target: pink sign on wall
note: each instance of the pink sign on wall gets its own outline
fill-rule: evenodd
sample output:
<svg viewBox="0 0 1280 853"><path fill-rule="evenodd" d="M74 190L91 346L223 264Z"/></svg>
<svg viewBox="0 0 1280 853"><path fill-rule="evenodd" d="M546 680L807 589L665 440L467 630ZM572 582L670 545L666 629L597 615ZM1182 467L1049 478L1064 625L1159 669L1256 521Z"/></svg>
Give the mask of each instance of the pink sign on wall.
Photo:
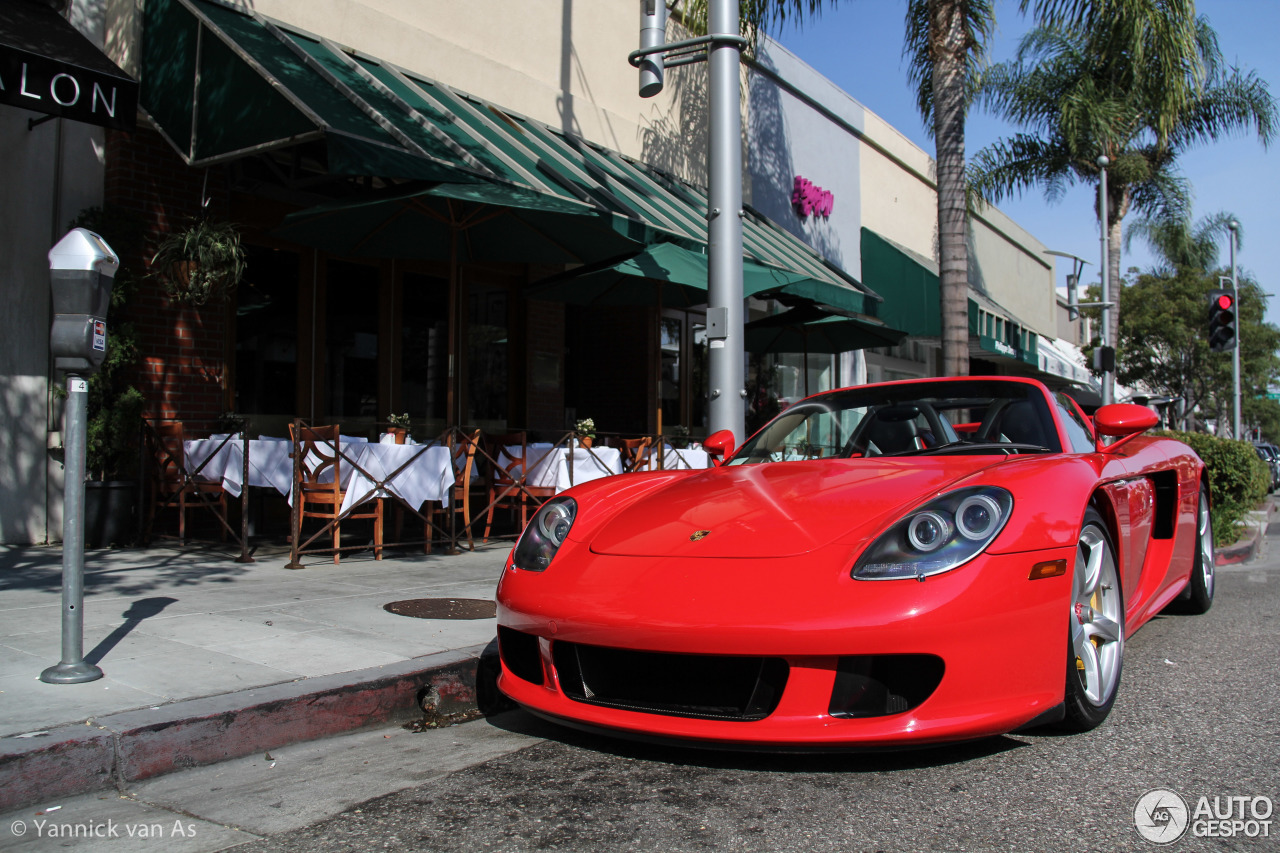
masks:
<svg viewBox="0 0 1280 853"><path fill-rule="evenodd" d="M814 214L829 218L833 209L834 195L800 176L796 176L794 180L792 203L797 213L804 218Z"/></svg>

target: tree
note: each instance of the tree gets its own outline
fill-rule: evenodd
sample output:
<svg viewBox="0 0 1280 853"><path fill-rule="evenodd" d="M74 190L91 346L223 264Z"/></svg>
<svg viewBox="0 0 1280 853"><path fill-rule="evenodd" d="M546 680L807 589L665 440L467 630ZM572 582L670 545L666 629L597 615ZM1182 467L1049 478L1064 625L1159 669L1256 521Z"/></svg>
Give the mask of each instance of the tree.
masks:
<svg viewBox="0 0 1280 853"><path fill-rule="evenodd" d="M968 304L967 187L965 169L965 119L980 78L985 57L985 42L994 27L994 12L991 0L908 0L904 53L909 57L909 77L917 89L917 105L935 141L940 299L942 316L942 371L944 375L967 375L969 371L968 346Z"/></svg>
<svg viewBox="0 0 1280 853"><path fill-rule="evenodd" d="M1185 149L1233 133L1253 132L1265 145L1272 139L1277 108L1266 83L1253 73L1225 67L1215 34L1205 18L1195 18L1191 0L1117 0L1091 3L1078 1L1038 4L1045 21L1022 40L1016 60L990 69L981 98L993 112L1028 130L990 145L976 155L969 177L974 194L994 202L1040 184L1049 200L1056 200L1073 184L1099 182L1098 156L1108 156L1108 218L1101 226L1109 230L1109 301L1119 302L1122 222L1131 209L1166 219L1187 219L1191 193L1175 162ZM1111 312L1111 340L1117 340L1118 312Z"/></svg>
<svg viewBox="0 0 1280 853"><path fill-rule="evenodd" d="M1117 366L1118 381L1147 391L1186 399L1189 411L1198 408L1205 415L1222 419L1230 417L1233 388L1231 353L1211 353L1206 336L1209 292L1218 287L1221 270L1205 271L1185 265L1172 275L1143 274L1121 292ZM1268 423L1267 387L1280 375L1280 362L1275 352L1280 343L1280 329L1263 321L1265 299L1256 283L1241 275L1237 323L1241 360L1242 420L1248 423Z"/></svg>
<svg viewBox="0 0 1280 853"><path fill-rule="evenodd" d="M907 0L904 52L909 61L909 78L916 85L918 106L935 142L940 297L942 317L942 372L946 375L968 374L968 261L965 156L965 120L985 59L985 42L994 27L993 0ZM742 30L752 38L767 27L819 14L824 0L740 0ZM697 32L699 22L705 30L707 0L690 0L684 16Z"/></svg>
<svg viewBox="0 0 1280 853"><path fill-rule="evenodd" d="M1124 236L1124 249L1128 251L1134 239L1143 239L1158 257L1158 264L1153 270L1154 274L1170 276L1185 267L1202 270L1211 269L1218 262L1220 242L1231 237L1228 223L1238 219L1228 211L1202 217L1193 227L1189 219L1146 216L1134 221L1126 230ZM1242 245L1242 231L1237 229L1237 249Z"/></svg>

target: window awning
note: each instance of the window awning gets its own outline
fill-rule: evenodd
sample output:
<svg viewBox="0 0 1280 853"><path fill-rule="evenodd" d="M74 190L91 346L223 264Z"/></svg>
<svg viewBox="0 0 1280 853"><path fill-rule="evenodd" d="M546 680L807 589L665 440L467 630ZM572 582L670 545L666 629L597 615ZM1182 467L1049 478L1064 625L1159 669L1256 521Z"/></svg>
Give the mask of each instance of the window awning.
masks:
<svg viewBox="0 0 1280 853"><path fill-rule="evenodd" d="M210 0L149 0L146 6L141 103L159 129L190 166L203 166L273 149L323 142L324 167L332 174L446 182L513 185L572 202L617 219L619 233L634 234L637 223L655 232L655 238L683 242L691 248L705 247L708 206L705 191L627 157L377 59L302 32L253 11L241 11ZM750 209L744 213L744 255L752 260L804 276L829 304L837 288L872 314L879 297L833 266L805 244Z"/></svg>
<svg viewBox="0 0 1280 853"><path fill-rule="evenodd" d="M121 70L90 41L49 5L25 0L7 0L0 4L0 103L94 125L125 129L135 127L139 85Z"/></svg>
<svg viewBox="0 0 1280 853"><path fill-rule="evenodd" d="M862 279L865 283L882 295L883 300L877 317L886 323L918 337L941 338L940 287L937 266L933 261L908 250L864 227L861 232ZM992 299L970 286L968 300L970 355L990 360L1014 363L1039 369L1038 335Z"/></svg>
<svg viewBox="0 0 1280 853"><path fill-rule="evenodd" d="M708 298L709 260L705 253L666 242L653 243L640 252L623 260L556 276L525 291L531 298L585 305L660 305L673 308L682 308L706 303ZM866 304L860 292L843 289L824 288L822 284L804 276L744 259L743 266L743 294L763 298L792 296L820 304L841 303L830 307L858 314Z"/></svg>

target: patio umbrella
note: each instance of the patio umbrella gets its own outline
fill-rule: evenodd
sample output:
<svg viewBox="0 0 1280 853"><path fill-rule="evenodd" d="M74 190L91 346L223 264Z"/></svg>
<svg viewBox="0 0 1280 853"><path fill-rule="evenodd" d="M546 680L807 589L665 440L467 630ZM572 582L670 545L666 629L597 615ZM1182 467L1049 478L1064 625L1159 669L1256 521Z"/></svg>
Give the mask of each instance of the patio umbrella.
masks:
<svg viewBox="0 0 1280 853"><path fill-rule="evenodd" d="M647 242L648 229L642 224L598 210L583 203L512 185L489 182L422 184L348 200L333 201L287 215L273 236L347 256L438 260L459 262L486 261L540 263L591 263L637 251Z"/></svg>
<svg viewBox="0 0 1280 853"><path fill-rule="evenodd" d="M526 294L532 298L583 305L622 306L656 305L660 307L684 308L706 303L708 299L708 256L700 251L686 249L669 242L653 243L627 259L560 275L532 287ZM786 287L806 279L802 276L743 259L743 287L745 296Z"/></svg>
<svg viewBox="0 0 1280 853"><path fill-rule="evenodd" d="M683 248L667 241L652 244L628 258L558 275L527 290L526 295L531 298L594 306L657 306L659 319L663 308L686 308L708 302L709 258L705 253ZM743 259L743 286L744 296L775 290L810 280L806 277ZM657 432L662 432L663 411L660 404L656 412ZM658 364L660 386L661 363Z"/></svg>
<svg viewBox="0 0 1280 853"><path fill-rule="evenodd" d="M748 352L759 353L804 353L805 396L808 396L808 356L810 352L837 354L869 347L894 346L906 337L907 333L867 319L831 315L814 306L801 306L779 314L767 317L745 324L745 345Z"/></svg>

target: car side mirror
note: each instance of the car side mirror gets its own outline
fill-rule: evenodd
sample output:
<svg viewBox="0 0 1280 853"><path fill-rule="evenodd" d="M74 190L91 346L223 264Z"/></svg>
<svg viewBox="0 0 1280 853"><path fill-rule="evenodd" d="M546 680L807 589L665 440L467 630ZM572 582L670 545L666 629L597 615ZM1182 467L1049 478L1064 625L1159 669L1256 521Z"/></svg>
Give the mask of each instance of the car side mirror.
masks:
<svg viewBox="0 0 1280 853"><path fill-rule="evenodd" d="M721 464L735 451L735 441L733 431L724 429L716 432L706 438L703 443L703 447L717 460L717 465Z"/></svg>
<svg viewBox="0 0 1280 853"><path fill-rule="evenodd" d="M1156 426L1159 422L1159 415L1148 407L1135 404L1111 404L1097 409L1094 415L1096 450L1101 453L1111 453L1131 439ZM1121 439L1109 445L1103 445L1103 436L1117 437Z"/></svg>

